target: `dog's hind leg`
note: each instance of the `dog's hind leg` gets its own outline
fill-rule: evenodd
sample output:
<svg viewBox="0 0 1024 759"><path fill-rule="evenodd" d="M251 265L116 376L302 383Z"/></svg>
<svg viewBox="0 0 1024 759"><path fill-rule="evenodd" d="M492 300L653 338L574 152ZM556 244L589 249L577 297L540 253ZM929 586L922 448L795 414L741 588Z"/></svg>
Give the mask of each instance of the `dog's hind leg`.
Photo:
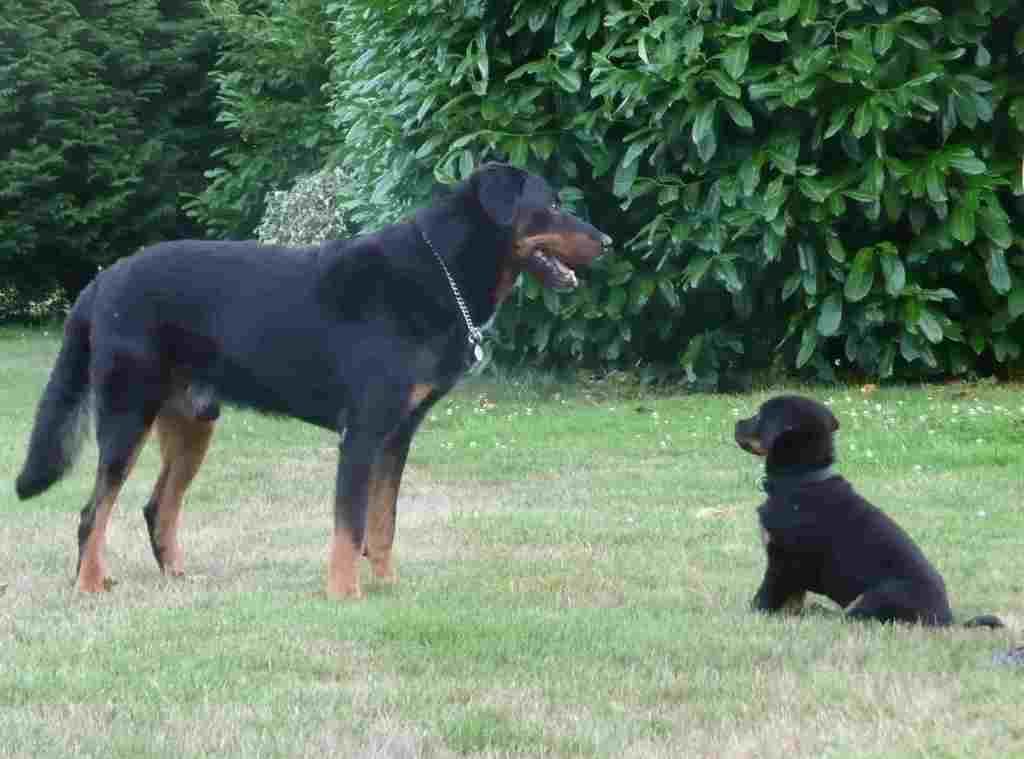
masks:
<svg viewBox="0 0 1024 759"><path fill-rule="evenodd" d="M885 622L902 622L941 626L949 625L952 621L952 613L943 592L939 593L932 588L912 581L900 579L892 579L884 581L865 592L846 607L846 616L853 619L869 619Z"/></svg>
<svg viewBox="0 0 1024 759"><path fill-rule="evenodd" d="M210 442L214 426L214 422L191 418L169 410L169 403L157 417L155 424L163 465L150 499L143 511L153 552L161 571L172 576L184 575L184 556L177 534L179 527L184 494L201 466Z"/></svg>
<svg viewBox="0 0 1024 759"><path fill-rule="evenodd" d="M118 495L138 456L159 406L164 387L157 363L141 352L138 345L134 344L121 351L108 348L103 352L97 351L92 369L96 398L96 433L99 450L99 457L95 488L91 499L81 513L78 531L79 556L77 571L77 588L85 592L96 592L109 589L111 582L107 574L104 556L107 529Z"/></svg>
<svg viewBox="0 0 1024 759"><path fill-rule="evenodd" d="M93 494L86 506L81 510L78 532L79 554L77 572L77 589L83 592L99 592L111 589L113 582L107 572L104 554L107 527L119 493L145 442L146 431L143 427L136 436L135 442L121 449L122 454L114 458L101 456Z"/></svg>

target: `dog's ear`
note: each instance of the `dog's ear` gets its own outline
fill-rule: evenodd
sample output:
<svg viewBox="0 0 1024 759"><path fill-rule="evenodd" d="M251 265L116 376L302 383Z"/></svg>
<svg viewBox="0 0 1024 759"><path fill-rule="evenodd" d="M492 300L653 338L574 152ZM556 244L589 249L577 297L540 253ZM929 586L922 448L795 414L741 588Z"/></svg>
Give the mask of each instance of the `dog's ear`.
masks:
<svg viewBox="0 0 1024 759"><path fill-rule="evenodd" d="M759 431L762 445L768 451L784 437L793 433L799 433L808 436L830 435L839 429L839 421L828 407L817 402L809 403L804 398L780 402L773 402L769 409L762 409Z"/></svg>
<svg viewBox="0 0 1024 759"><path fill-rule="evenodd" d="M798 429L798 425L785 414L775 414L766 418L762 417L759 432L759 438L762 446L766 452L770 452L777 442L784 436Z"/></svg>
<svg viewBox="0 0 1024 759"><path fill-rule="evenodd" d="M487 164L474 173L471 182L479 203L489 218L498 226L509 227L514 221L523 192L525 173L521 170L507 164Z"/></svg>

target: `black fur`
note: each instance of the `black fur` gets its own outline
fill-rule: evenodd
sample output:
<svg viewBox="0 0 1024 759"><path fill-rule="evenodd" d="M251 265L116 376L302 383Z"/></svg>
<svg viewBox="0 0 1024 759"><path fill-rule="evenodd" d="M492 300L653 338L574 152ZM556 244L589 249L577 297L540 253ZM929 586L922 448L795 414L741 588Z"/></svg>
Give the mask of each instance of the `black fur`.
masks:
<svg viewBox="0 0 1024 759"><path fill-rule="evenodd" d="M887 515L860 496L846 480L830 469L835 461L833 435L840 425L828 407L812 399L798 396L779 396L766 401L755 416L735 423L735 440L746 451L766 457L765 488L770 497L758 508L768 561L764 579L751 604L757 610L770 613L801 606L806 591L825 595L846 609L847 617L892 622L913 622L928 625L948 625L954 622L943 579L910 536ZM998 618L988 615L972 619L967 626L1003 626Z"/></svg>
<svg viewBox="0 0 1024 759"><path fill-rule="evenodd" d="M91 390L95 398L100 456L97 489L116 486L127 474L138 445L158 414L212 423L224 402L293 417L344 434L336 491L335 527L344 529L358 549L365 541L369 484L381 455L388 461L381 477L397 484L411 437L427 408L450 389L467 368L470 345L465 324L449 284L430 246L442 257L460 289L476 326L488 323L520 271L529 271L550 287L576 284L571 270L588 265L611 240L592 226L557 208L557 196L543 179L509 165L489 164L412 219L364 236L295 250L246 242L177 241L157 244L106 269L82 293L68 317L63 346L40 403L25 465L17 481L17 494L24 499L42 492L64 474L73 460L72 434ZM157 561L163 563L155 532L160 484L145 514ZM91 533L98 491L83 512L80 530L82 546Z"/></svg>
<svg viewBox="0 0 1024 759"><path fill-rule="evenodd" d="M29 443L26 463L16 481L16 492L19 498L26 499L42 492L66 473L73 463L83 441L89 399L90 323L96 286L93 282L82 291L65 322L63 343L37 411L35 423Z"/></svg>

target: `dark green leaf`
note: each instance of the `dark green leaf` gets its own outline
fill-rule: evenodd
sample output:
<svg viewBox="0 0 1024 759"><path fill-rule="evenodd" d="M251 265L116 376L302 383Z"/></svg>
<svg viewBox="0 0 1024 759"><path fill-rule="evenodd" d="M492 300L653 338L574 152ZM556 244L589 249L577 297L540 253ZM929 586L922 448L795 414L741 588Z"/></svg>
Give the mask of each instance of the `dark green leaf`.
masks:
<svg viewBox="0 0 1024 759"><path fill-rule="evenodd" d="M777 16L781 22L785 22L797 14L800 10L801 0L779 0L777 11Z"/></svg>
<svg viewBox="0 0 1024 759"><path fill-rule="evenodd" d="M885 288L888 295L895 297L899 295L904 289L906 281L906 272L903 262L897 253L885 253L879 256L879 261L885 282Z"/></svg>
<svg viewBox="0 0 1024 759"><path fill-rule="evenodd" d="M733 80L740 80L745 72L749 59L750 52L749 41L743 40L744 41L735 43L727 48L722 55L722 61L723 67L729 74Z"/></svg>
<svg viewBox="0 0 1024 759"><path fill-rule="evenodd" d="M873 110L870 101L864 101L856 110L852 131L853 135L859 139L865 136L870 130L873 123Z"/></svg>
<svg viewBox="0 0 1024 759"><path fill-rule="evenodd" d="M1008 302L1008 312L1011 319L1016 319L1024 314L1024 285L1019 284L1009 295Z"/></svg>
<svg viewBox="0 0 1024 759"><path fill-rule="evenodd" d="M560 297L556 291L546 287L542 289L542 299L547 311L552 314L557 314L561 311Z"/></svg>
<svg viewBox="0 0 1024 759"><path fill-rule="evenodd" d="M679 307L680 301L674 285L668 279L662 279L658 281L658 290L669 306L675 309Z"/></svg>
<svg viewBox="0 0 1024 759"><path fill-rule="evenodd" d="M878 364L878 371L879 377L884 379L892 376L897 347L894 343L889 342L884 347L880 356Z"/></svg>
<svg viewBox="0 0 1024 759"><path fill-rule="evenodd" d="M936 166L932 165L925 171L925 180L928 197L934 202L944 202L949 199L946 194L946 185L945 180L941 172Z"/></svg>
<svg viewBox="0 0 1024 759"><path fill-rule="evenodd" d="M703 255L699 255L692 258L685 268L684 273L684 279L688 287L692 288L698 285L706 273L712 261L710 257Z"/></svg>
<svg viewBox="0 0 1024 759"><path fill-rule="evenodd" d="M990 246L986 260L986 270L988 274L989 281L995 291L1000 294L1007 294L1013 286L1008 268L1004 251L1000 247Z"/></svg>
<svg viewBox="0 0 1024 759"><path fill-rule="evenodd" d="M720 91L729 98L739 98L741 94L741 90L738 84L722 71L715 69L708 71L708 75Z"/></svg>
<svg viewBox="0 0 1024 759"><path fill-rule="evenodd" d="M687 52L688 56L692 56L696 51L700 49L704 36L704 29L703 25L698 24L689 28L683 36L682 44Z"/></svg>
<svg viewBox="0 0 1024 759"><path fill-rule="evenodd" d="M840 237L833 233L828 235L827 240L827 251L832 259L840 263L846 262L846 252Z"/></svg>
<svg viewBox="0 0 1024 759"><path fill-rule="evenodd" d="M875 271L875 251L871 248L864 248L857 253L846 280L844 287L844 294L847 300L854 302L862 300L871 290L873 283Z"/></svg>
<svg viewBox="0 0 1024 759"><path fill-rule="evenodd" d="M571 93L575 93L579 91L582 84L582 80L579 72L573 69L564 69L556 65L550 68L551 77L564 91Z"/></svg>
<svg viewBox="0 0 1024 759"><path fill-rule="evenodd" d="M1005 334L999 334L993 341L993 350L998 361L1002 363L1018 358L1021 352L1019 343L1014 340Z"/></svg>
<svg viewBox="0 0 1024 759"><path fill-rule="evenodd" d="M801 368L808 362L813 355L817 347L818 335L813 325L809 325L804 328L799 351L796 360L796 367Z"/></svg>
<svg viewBox="0 0 1024 759"><path fill-rule="evenodd" d="M717 150L717 137L713 130L706 134L704 138L697 143L697 152L702 162L707 163L713 158Z"/></svg>
<svg viewBox="0 0 1024 759"><path fill-rule="evenodd" d="M986 206L979 209L977 220L986 236L998 247L1004 249L1009 247L1013 242L1013 237L1008 218L1001 207Z"/></svg>
<svg viewBox="0 0 1024 759"><path fill-rule="evenodd" d="M799 287L802 279L802 273L798 271L789 275L786 279L783 284L781 295L783 301L788 300Z"/></svg>
<svg viewBox="0 0 1024 759"><path fill-rule="evenodd" d="M954 208L950 218L950 231L953 237L965 245L969 245L974 241L976 233L975 222L975 212L964 203L960 203Z"/></svg>
<svg viewBox="0 0 1024 759"><path fill-rule="evenodd" d="M886 54L892 45L895 38L894 28L891 25L885 24L877 28L875 35L874 48L875 52L883 56Z"/></svg>
<svg viewBox="0 0 1024 759"><path fill-rule="evenodd" d="M939 23L942 19L942 15L937 9L930 7L920 7L905 14L910 20L918 24L929 25Z"/></svg>
<svg viewBox="0 0 1024 759"><path fill-rule="evenodd" d="M817 323L817 327L818 333L826 337L834 336L838 330L842 320L843 303L842 298L838 293L832 293L825 299L820 307Z"/></svg>
<svg viewBox="0 0 1024 759"><path fill-rule="evenodd" d="M727 290L732 293L739 292L743 287L743 285L733 261L727 258L716 258L716 273L726 286Z"/></svg>
<svg viewBox="0 0 1024 759"><path fill-rule="evenodd" d="M625 198L630 194L639 170L639 161L634 159L628 162L624 159L619 165L615 173L613 187L613 191L616 196L620 198Z"/></svg>
<svg viewBox="0 0 1024 759"><path fill-rule="evenodd" d="M946 156L950 166L965 174L972 175L983 174L987 169L985 162L975 157L974 151L968 147L964 149L956 149L946 152Z"/></svg>
<svg viewBox="0 0 1024 759"><path fill-rule="evenodd" d="M743 105L736 100L726 99L722 99L722 103L734 123L738 126L745 129L749 129L753 127L753 120L751 115Z"/></svg>
<svg viewBox="0 0 1024 759"><path fill-rule="evenodd" d="M829 125L824 134L824 139L828 139L840 130L844 125L856 106L848 103L834 110L830 116Z"/></svg>
<svg viewBox="0 0 1024 759"><path fill-rule="evenodd" d="M628 292L625 287L616 287L609 290L608 300L605 307L608 314L614 318L621 316L622 312L627 300ZM545 293L549 291L548 288L543 288Z"/></svg>
<svg viewBox="0 0 1024 759"><path fill-rule="evenodd" d="M942 341L943 337L943 330L940 322L933 312L926 308L923 308L917 324L921 331L929 342L936 344Z"/></svg>
<svg viewBox="0 0 1024 759"><path fill-rule="evenodd" d="M698 144L708 136L712 132L714 125L714 119L717 100L711 100L704 104L697 112L692 129L692 138L694 143Z"/></svg>
<svg viewBox="0 0 1024 759"><path fill-rule="evenodd" d="M817 203L822 203L827 199L830 193L829 188L823 183L809 177L802 177L797 182L797 186L801 193L811 200Z"/></svg>

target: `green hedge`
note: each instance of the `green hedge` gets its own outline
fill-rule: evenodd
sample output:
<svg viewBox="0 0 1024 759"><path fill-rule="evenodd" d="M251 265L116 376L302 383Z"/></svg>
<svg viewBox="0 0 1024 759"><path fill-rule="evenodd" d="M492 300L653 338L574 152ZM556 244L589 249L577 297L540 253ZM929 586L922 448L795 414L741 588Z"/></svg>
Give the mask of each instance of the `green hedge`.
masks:
<svg viewBox="0 0 1024 759"><path fill-rule="evenodd" d="M182 211L181 195L202 190L210 152L224 136L214 122L214 88L206 75L217 53L218 40L200 3L187 0L140 0L126 4L104 1L37 0L5 3L0 16L0 292L0 317L36 312L62 290L72 296L93 277L97 269L149 242L200 233Z"/></svg>
<svg viewBox="0 0 1024 759"><path fill-rule="evenodd" d="M222 39L222 50L210 74L218 85L218 121L231 137L222 145L212 146L217 165L207 172L208 185L187 204L188 213L215 236L233 238L252 237L264 211L267 194L322 166L331 143L337 141L329 120L323 88L327 80L331 25L321 0L205 0L206 7Z"/></svg>
<svg viewBox="0 0 1024 759"><path fill-rule="evenodd" d="M432 178L451 183L481 160L497 156L537 169L562 187L562 198L619 240L616 254L598 266L575 293L555 296L526 278L499 319L498 351L507 359L673 367L693 381L713 385L728 366L765 365L775 360L828 378L841 370L874 377L962 374L1018 359L1024 335L1024 259L1019 231L1024 113L1024 11L1018 1L984 0L932 4L886 0L737 0L722 2L582 0L505 2L364 0L327 5L334 26L329 93L339 146L334 153L352 182L341 200L354 222L370 227L393 219L430 194Z"/></svg>

